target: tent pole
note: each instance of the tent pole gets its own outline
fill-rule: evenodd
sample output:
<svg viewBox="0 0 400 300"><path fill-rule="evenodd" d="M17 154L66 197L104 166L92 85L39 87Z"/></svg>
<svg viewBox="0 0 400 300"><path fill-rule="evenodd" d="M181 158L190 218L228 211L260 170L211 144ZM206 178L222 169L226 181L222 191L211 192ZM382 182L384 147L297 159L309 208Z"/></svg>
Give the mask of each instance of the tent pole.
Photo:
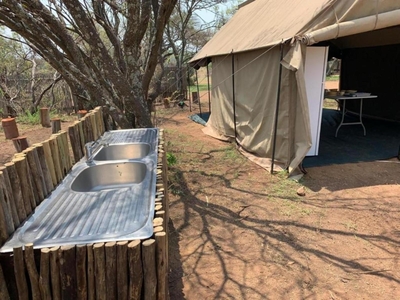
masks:
<svg viewBox="0 0 400 300"><path fill-rule="evenodd" d="M277 128L278 130L278 119L280 100L280 92L281 84L282 66L281 62L283 58L283 44L281 44L280 47L280 53L278 83L277 95L276 106L275 116L274 129L274 133L273 146L272 155L271 172L269 173L273 174L274 169L274 165L276 150Z"/></svg>
<svg viewBox="0 0 400 300"><path fill-rule="evenodd" d="M235 143L238 144L236 137L237 137L237 133L236 116L236 105L235 88L235 69L234 54L232 49L232 83L233 99L233 111L234 123Z"/></svg>
<svg viewBox="0 0 400 300"><path fill-rule="evenodd" d="M202 117L201 105L200 96L199 86L198 75L197 68L195 71L196 76L197 90L197 97L199 104L200 117Z"/></svg>
<svg viewBox="0 0 400 300"><path fill-rule="evenodd" d="M189 63L187 66L187 76L188 88L188 92L189 108L190 112L192 112L192 104L191 95L190 86L191 88L190 81L190 74Z"/></svg>
<svg viewBox="0 0 400 300"><path fill-rule="evenodd" d="M210 89L209 71L209 66L207 63L207 78L208 92L209 108L209 113L211 113L211 104Z"/></svg>

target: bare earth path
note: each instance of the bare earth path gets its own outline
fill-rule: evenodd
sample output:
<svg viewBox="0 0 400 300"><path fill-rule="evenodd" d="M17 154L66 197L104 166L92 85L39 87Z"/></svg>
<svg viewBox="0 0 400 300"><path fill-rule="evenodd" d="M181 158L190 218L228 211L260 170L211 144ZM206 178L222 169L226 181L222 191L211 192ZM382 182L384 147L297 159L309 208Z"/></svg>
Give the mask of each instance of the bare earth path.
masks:
<svg viewBox="0 0 400 300"><path fill-rule="evenodd" d="M306 197L299 197L296 193L299 184L286 180L280 175L273 176L236 153L232 146L203 135L201 131L202 126L188 119L189 112L172 108L163 113L159 126L166 129L168 145L167 149L177 157L178 163L170 169L171 194L170 249L170 285L171 299L381 299L400 299L400 229L399 198L400 164L395 161L364 163L311 168L301 183L306 187Z"/></svg>

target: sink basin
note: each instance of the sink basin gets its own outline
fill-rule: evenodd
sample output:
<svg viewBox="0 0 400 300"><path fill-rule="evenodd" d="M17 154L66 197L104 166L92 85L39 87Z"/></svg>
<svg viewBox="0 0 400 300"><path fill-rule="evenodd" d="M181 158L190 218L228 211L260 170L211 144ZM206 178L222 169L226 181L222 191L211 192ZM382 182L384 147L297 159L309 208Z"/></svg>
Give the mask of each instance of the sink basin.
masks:
<svg viewBox="0 0 400 300"><path fill-rule="evenodd" d="M146 143L136 143L134 144L115 144L107 146L103 148L94 156L93 160L101 161L118 160L133 159L137 159L142 158L148 155L150 151L150 145Z"/></svg>
<svg viewBox="0 0 400 300"><path fill-rule="evenodd" d="M113 189L117 189L132 186L130 185L140 183L144 180L147 170L146 164L139 162L125 162L123 163L114 163L99 165L94 165L85 169L76 176L71 185L71 190L78 192L89 192Z"/></svg>

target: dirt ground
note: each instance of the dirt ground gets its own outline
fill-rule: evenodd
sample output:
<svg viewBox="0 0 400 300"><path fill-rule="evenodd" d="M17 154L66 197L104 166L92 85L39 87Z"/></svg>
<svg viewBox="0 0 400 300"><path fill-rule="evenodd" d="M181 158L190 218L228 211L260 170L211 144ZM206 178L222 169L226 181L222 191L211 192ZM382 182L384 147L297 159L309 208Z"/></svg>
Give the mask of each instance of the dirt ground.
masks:
<svg viewBox="0 0 400 300"><path fill-rule="evenodd" d="M279 175L272 176L266 171L237 154L231 145L211 138L201 133L202 126L188 119L189 112L173 108L164 114L159 126L166 129L168 144L168 151L176 155L178 163L170 169L171 195L170 248L170 287L171 299L400 299L400 286L399 251L400 247L399 178L400 164L396 161L349 164L307 169L308 173L299 184L286 179ZM306 190L306 197L299 197L295 191L302 185Z"/></svg>
<svg viewBox="0 0 400 300"><path fill-rule="evenodd" d="M176 164L172 165L169 173L170 188L169 261L170 273L169 280L171 300L190 299L400 299L400 215L399 211L400 179L400 165L395 161L348 164L306 169L309 173L298 183L288 180L281 174L273 176L238 153L233 145L216 140L203 134L201 125L190 121L188 108L173 107L158 113L158 127L165 128L168 152L176 158ZM50 129L38 127L20 130L20 134L27 136L31 144L48 138L51 134ZM8 162L14 152L14 146L0 132L0 163ZM306 196L300 197L296 192L300 186L305 186ZM63 129L69 124L63 123Z"/></svg>

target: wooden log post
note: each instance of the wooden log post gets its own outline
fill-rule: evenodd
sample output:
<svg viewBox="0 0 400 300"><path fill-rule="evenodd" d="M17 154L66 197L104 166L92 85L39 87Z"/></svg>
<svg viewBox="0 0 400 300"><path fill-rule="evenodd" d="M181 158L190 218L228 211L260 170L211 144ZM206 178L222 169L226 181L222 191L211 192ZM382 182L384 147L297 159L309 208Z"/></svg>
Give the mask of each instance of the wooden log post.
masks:
<svg viewBox="0 0 400 300"><path fill-rule="evenodd" d="M87 247L87 290L88 295L87 299L90 300L95 300L96 295L95 290L96 292L95 274L94 255L93 248L93 244L88 244Z"/></svg>
<svg viewBox="0 0 400 300"><path fill-rule="evenodd" d="M107 291L106 295L107 299L118 299L117 296L117 253L116 242L110 242L105 244L105 249L106 269L106 273Z"/></svg>
<svg viewBox="0 0 400 300"><path fill-rule="evenodd" d="M128 298L128 293L129 289L128 284L129 284L128 277L128 242L126 241L119 241L121 242L117 242L117 291L118 299L124 299L122 300L131 299L136 299L134 298ZM139 299L141 298L136 298Z"/></svg>
<svg viewBox="0 0 400 300"><path fill-rule="evenodd" d="M13 217L13 212L11 206L11 200L9 195L9 191L6 190L6 185L4 175L2 171L0 171L0 215L1 223L5 223L6 234L7 238L6 239L13 233L15 229Z"/></svg>
<svg viewBox="0 0 400 300"><path fill-rule="evenodd" d="M50 116L50 112L49 108L45 107L41 108L40 109L40 119L42 127L51 127Z"/></svg>
<svg viewBox="0 0 400 300"><path fill-rule="evenodd" d="M86 139L84 127L84 126L82 119L79 123L78 121L78 127L79 135L81 142L81 146L82 158L85 153L85 149Z"/></svg>
<svg viewBox="0 0 400 300"><path fill-rule="evenodd" d="M155 239L148 239L142 243L142 261L143 265L144 283L144 300L151 300L156 299L157 293L157 276L156 272L155 249Z"/></svg>
<svg viewBox="0 0 400 300"><path fill-rule="evenodd" d="M42 169L44 181L47 192L45 196L47 196L52 190L53 192L54 187L51 175L50 166L48 165L44 149L43 144L35 144L32 146L36 148L37 156L38 159Z"/></svg>
<svg viewBox="0 0 400 300"><path fill-rule="evenodd" d="M50 150L50 154L53 161L55 171L56 179L56 186L63 178L62 165L59 150L56 136L52 135L50 139L48 140L49 142Z"/></svg>
<svg viewBox="0 0 400 300"><path fill-rule="evenodd" d="M54 188L57 184L57 177L54 162L52 155L50 144L50 142L51 141L47 140L41 143L43 147L46 163L48 167L51 177L53 186Z"/></svg>
<svg viewBox="0 0 400 300"><path fill-rule="evenodd" d="M20 224L25 221L27 215L24 202L21 188L21 184L15 166L15 164L11 162L5 164L8 174L11 186L11 189L16 207L19 221Z"/></svg>
<svg viewBox="0 0 400 300"><path fill-rule="evenodd" d="M128 243L128 250L129 272L129 299L139 299L141 298L143 282L143 269L142 265L141 244L141 240L136 240Z"/></svg>
<svg viewBox="0 0 400 300"><path fill-rule="evenodd" d="M33 193L37 195L36 200L36 206L40 204L43 201L45 193L48 191L44 189L44 182L43 173L40 165L41 164L37 165L37 160L39 159L35 159L35 153L37 157L37 151L34 147L30 147L23 151L26 155L26 157L29 167L30 173L25 176L30 176L32 180L32 183Z"/></svg>
<svg viewBox="0 0 400 300"><path fill-rule="evenodd" d="M61 180L64 178L67 173L67 167L66 150L64 147L62 138L60 133L52 135L52 137L54 136L57 142L57 146L60 160L61 174Z"/></svg>
<svg viewBox="0 0 400 300"><path fill-rule="evenodd" d="M22 247L17 247L13 249L13 253L14 271L18 297L21 300L28 300L29 298L29 293L27 281L25 273L25 269L24 258Z"/></svg>
<svg viewBox="0 0 400 300"><path fill-rule="evenodd" d="M51 294L50 275L50 249L46 248L42 248L44 249L41 249L40 262L39 286L41 294L41 299L44 300L51 300L52 298Z"/></svg>
<svg viewBox="0 0 400 300"><path fill-rule="evenodd" d="M58 247L52 247L54 248L50 248L50 276L51 280L52 296L54 300L61 300L61 287L60 270L59 257L58 253L60 248Z"/></svg>
<svg viewBox="0 0 400 300"><path fill-rule="evenodd" d="M17 157L12 160L15 166L20 182L20 188L22 193L25 209L27 215L28 217L36 206L36 203L31 183L29 176L29 170L28 163L25 157Z"/></svg>
<svg viewBox="0 0 400 300"><path fill-rule="evenodd" d="M87 270L86 266L87 258L87 246L85 245L77 245L76 248L76 267L77 289L77 299L80 300L86 300L87 298L88 291L87 280Z"/></svg>
<svg viewBox="0 0 400 300"><path fill-rule="evenodd" d="M64 178L67 173L68 173L72 166L72 164L69 152L68 141L67 135L66 131L60 131L59 133L54 135L57 139L57 143L61 165L62 174L62 178Z"/></svg>
<svg viewBox="0 0 400 300"><path fill-rule="evenodd" d="M66 152L66 160L68 171L72 168L73 164L73 160L72 160L69 146L68 139L68 135L67 131L61 131L61 135L63 146Z"/></svg>
<svg viewBox="0 0 400 300"><path fill-rule="evenodd" d="M90 121L90 126L92 130L93 137L93 141L97 140L98 136L97 124L96 123L95 111L91 110L88 116Z"/></svg>
<svg viewBox="0 0 400 300"><path fill-rule="evenodd" d="M9 292L8 291L5 280L3 271L0 265L0 299L9 300L10 300Z"/></svg>
<svg viewBox="0 0 400 300"><path fill-rule="evenodd" d="M94 109L96 121L96 125L98 132L99 137L103 135L104 133L104 128L102 116L102 108L99 106Z"/></svg>
<svg viewBox="0 0 400 300"><path fill-rule="evenodd" d="M68 133L73 153L75 163L76 162L77 162L83 157L82 148L80 143L81 143L79 135L79 128L77 123L73 123L75 124L68 127Z"/></svg>
<svg viewBox="0 0 400 300"><path fill-rule="evenodd" d="M18 136L20 137L12 138L12 141L17 153L18 152L19 153L23 151L29 147L29 144L26 136Z"/></svg>
<svg viewBox="0 0 400 300"><path fill-rule="evenodd" d="M10 225L10 221L5 218L10 219L10 217L9 213L5 208L3 203L5 202L4 199L3 191L0 191L0 244L4 244L10 235L10 231L9 227Z"/></svg>
<svg viewBox="0 0 400 300"><path fill-rule="evenodd" d="M76 276L76 260L75 245L69 245L67 246L61 246L61 247L58 253L59 255L60 272L61 292L62 299L77 299Z"/></svg>
<svg viewBox="0 0 400 300"><path fill-rule="evenodd" d="M167 252L167 248L168 246L166 234L165 232L159 232L155 234L156 246L157 278L157 286L158 284L157 293L157 300L164 300L168 299L168 278L167 259L168 261Z"/></svg>
<svg viewBox="0 0 400 300"><path fill-rule="evenodd" d="M61 119L59 118L54 118L51 120L51 124L52 134L54 134L58 133L61 129Z"/></svg>
<svg viewBox="0 0 400 300"><path fill-rule="evenodd" d="M39 274L36 267L35 262L33 247L33 244L29 244L25 245L25 252L24 250L25 258L25 262L29 277L30 281L32 295L32 299L35 300L40 300L41 298L41 294L39 286Z"/></svg>
<svg viewBox="0 0 400 300"><path fill-rule="evenodd" d="M14 228L17 228L21 222L20 221L17 210L16 203L15 199L13 194L12 187L8 173L7 167L5 166L0 166L0 190L3 190L5 199L9 203L11 211L12 219L13 220Z"/></svg>
<svg viewBox="0 0 400 300"><path fill-rule="evenodd" d="M88 115L86 115L85 118L82 119L84 127L85 137L86 143L89 142L94 141L93 133L91 125L90 116Z"/></svg>
<svg viewBox="0 0 400 300"><path fill-rule="evenodd" d="M16 124L15 118L5 118L7 119L2 119L1 121L3 129L6 139L10 139L15 138L19 136L19 133L17 123Z"/></svg>
<svg viewBox="0 0 400 300"><path fill-rule="evenodd" d="M96 295L96 299L101 300L106 300L106 277L105 262L105 258L104 243L96 243L98 244L94 244L93 249L94 256L95 274L95 283Z"/></svg>

